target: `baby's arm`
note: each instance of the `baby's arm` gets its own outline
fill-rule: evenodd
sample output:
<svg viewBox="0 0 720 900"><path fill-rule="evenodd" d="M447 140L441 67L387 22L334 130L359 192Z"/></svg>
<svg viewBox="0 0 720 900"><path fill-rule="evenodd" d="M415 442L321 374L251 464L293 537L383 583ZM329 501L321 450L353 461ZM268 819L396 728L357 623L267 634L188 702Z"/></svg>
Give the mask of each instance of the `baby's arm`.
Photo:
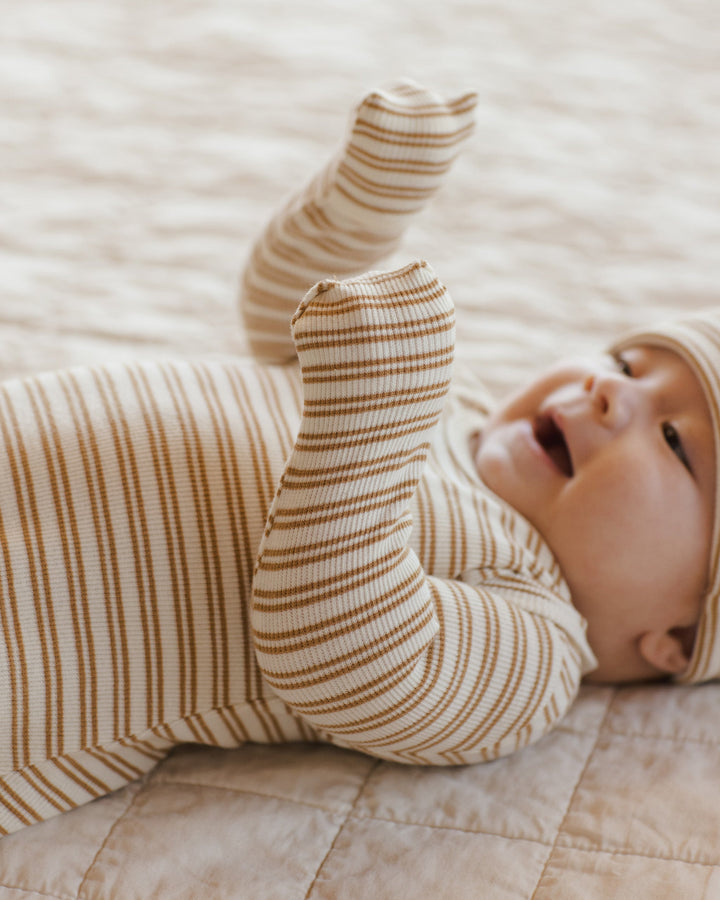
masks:
<svg viewBox="0 0 720 900"><path fill-rule="evenodd" d="M441 184L445 174L472 130L476 95L469 93L450 100L407 80L367 95L355 110L344 145L305 188L295 195L270 221L253 248L242 277L240 304L245 327L254 355L267 361L282 362L295 356L288 325L300 298L317 281L326 277L341 277L371 269L394 250L411 220L422 209Z"/></svg>
<svg viewBox="0 0 720 900"><path fill-rule="evenodd" d="M407 543L411 527L408 506L424 467L430 433L440 415L449 383L454 341L454 314L449 296L428 265L419 262L397 272L317 285L304 299L292 324L303 377L305 404L300 432L271 509L254 581L252 622L258 662L268 683L298 714L339 743L382 757L409 762L447 764L481 761L515 750L550 729L571 703L580 679L579 657L570 640L551 622L519 609L498 594L426 575Z"/></svg>

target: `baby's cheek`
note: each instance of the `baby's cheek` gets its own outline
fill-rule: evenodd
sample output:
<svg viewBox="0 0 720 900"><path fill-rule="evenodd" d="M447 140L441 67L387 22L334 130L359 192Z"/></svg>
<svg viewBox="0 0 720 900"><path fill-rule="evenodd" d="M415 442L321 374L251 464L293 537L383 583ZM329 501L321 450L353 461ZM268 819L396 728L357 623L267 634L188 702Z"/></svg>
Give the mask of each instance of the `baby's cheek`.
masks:
<svg viewBox="0 0 720 900"><path fill-rule="evenodd" d="M518 491L516 487L518 476L509 438L510 425L499 425L493 430L486 433L479 442L474 456L476 469L481 479L488 488L511 505L515 505L517 498Z"/></svg>
<svg viewBox="0 0 720 900"><path fill-rule="evenodd" d="M657 566L658 542L658 514L657 495L649 497L646 489L630 476L620 474L609 480L598 480L598 484L577 498L578 502L566 505L565 512L568 519L564 529L573 546L568 549L593 576L602 579L610 589L619 589L643 570Z"/></svg>

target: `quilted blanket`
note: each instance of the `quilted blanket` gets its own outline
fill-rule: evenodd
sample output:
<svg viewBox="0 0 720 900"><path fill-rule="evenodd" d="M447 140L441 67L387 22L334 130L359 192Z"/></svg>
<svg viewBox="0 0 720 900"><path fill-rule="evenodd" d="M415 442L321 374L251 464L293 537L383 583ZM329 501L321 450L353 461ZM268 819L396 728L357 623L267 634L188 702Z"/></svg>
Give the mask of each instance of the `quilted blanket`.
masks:
<svg viewBox="0 0 720 900"><path fill-rule="evenodd" d="M477 367L494 392L506 391L560 354L594 352L627 327L666 313L702 308L720 301L720 15L716 0L584 0L485 0L324 2L320 0L123 0L9 0L0 27L0 377L112 360L243 355L246 349L235 306L238 271L258 229L281 200L332 151L344 130L348 109L365 90L403 74L444 91L478 90L478 131L439 194L389 264L425 256L448 284L458 309L459 359ZM720 685L587 688L559 729L530 749L488 765L442 770L398 766L322 745L245 746L231 751L182 746L140 782L85 807L0 840L0 898L319 900L717 898L720 889Z"/></svg>

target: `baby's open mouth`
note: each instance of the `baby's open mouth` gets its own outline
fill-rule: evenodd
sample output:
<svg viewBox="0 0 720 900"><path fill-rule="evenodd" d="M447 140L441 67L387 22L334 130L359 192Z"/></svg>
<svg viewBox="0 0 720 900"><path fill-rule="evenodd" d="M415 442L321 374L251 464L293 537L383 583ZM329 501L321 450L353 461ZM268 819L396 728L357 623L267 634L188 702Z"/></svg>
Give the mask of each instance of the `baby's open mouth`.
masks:
<svg viewBox="0 0 720 900"><path fill-rule="evenodd" d="M573 464L565 438L562 432L551 415L546 413L538 415L535 420L533 428L535 439L562 474L569 478L573 476Z"/></svg>

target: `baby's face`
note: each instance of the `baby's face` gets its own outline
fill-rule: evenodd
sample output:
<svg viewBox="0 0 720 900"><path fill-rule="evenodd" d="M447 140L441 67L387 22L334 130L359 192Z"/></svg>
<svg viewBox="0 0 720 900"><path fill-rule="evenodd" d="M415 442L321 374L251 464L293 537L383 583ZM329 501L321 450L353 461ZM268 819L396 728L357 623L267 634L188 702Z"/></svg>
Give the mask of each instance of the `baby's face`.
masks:
<svg viewBox="0 0 720 900"><path fill-rule="evenodd" d="M574 604L588 622L588 638L600 664L594 675L598 680L630 680L681 670L687 665L694 629L701 611L712 537L715 470L713 428L703 390L687 362L669 350L638 346L623 352L622 357L567 361L557 365L519 391L497 410L482 433L476 452L476 467L487 486L521 513L538 529L553 551L570 588Z"/></svg>

